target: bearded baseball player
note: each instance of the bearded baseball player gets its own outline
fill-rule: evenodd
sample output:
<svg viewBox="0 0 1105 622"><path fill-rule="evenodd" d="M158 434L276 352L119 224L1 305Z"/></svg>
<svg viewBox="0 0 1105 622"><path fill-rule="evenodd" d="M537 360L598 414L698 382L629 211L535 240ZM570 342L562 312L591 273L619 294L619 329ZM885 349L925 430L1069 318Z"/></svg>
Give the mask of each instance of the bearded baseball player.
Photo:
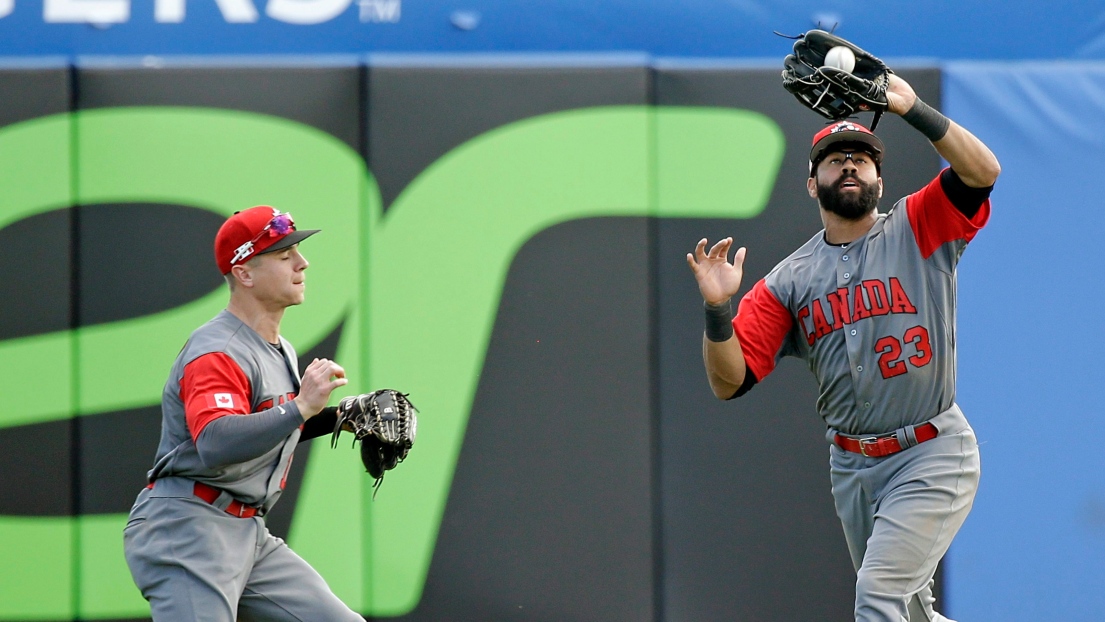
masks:
<svg viewBox="0 0 1105 622"><path fill-rule="evenodd" d="M728 261L732 238L725 238L708 249L704 238L687 258L705 302L706 318L703 353L708 382L717 398L725 400L741 396L770 374L783 355L804 359L819 383L818 411L828 425L832 491L857 575L855 620L869 622L948 620L933 610L933 575L973 504L981 469L975 435L955 401L956 266L964 249L989 219L991 190L1001 169L993 153L975 136L920 100L906 81L891 74L886 94L887 108L923 133L949 165L926 186L899 200L888 213L878 213L884 143L865 127L847 120L833 123L813 136L807 190L819 206L824 229L757 282L741 300L734 318L729 303L741 285L746 249L740 247Z"/></svg>
<svg viewBox="0 0 1105 622"><path fill-rule="evenodd" d="M258 206L236 213L222 225L215 239L215 259L231 290L228 307L193 333L177 357L164 388L162 434L148 485L138 496L124 531L125 556L135 582L150 605L154 621L364 621L333 594L321 576L279 539L270 534L263 518L281 496L297 443L332 431L337 419L336 410L325 407L333 390L347 383L343 369L333 361L316 358L299 377L296 351L279 333L285 308L304 302L306 259L297 249L300 242L318 230L296 230L292 216L267 206Z"/></svg>

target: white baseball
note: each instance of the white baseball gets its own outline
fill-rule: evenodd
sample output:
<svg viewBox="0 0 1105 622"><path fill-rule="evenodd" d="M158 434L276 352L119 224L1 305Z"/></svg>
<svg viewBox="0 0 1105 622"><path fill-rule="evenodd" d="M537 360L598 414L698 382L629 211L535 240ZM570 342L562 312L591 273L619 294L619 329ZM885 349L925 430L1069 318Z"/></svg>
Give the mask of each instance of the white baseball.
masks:
<svg viewBox="0 0 1105 622"><path fill-rule="evenodd" d="M836 68L848 73L852 72L855 66L856 59L852 50L845 46L835 46L828 51L825 57L824 65Z"/></svg>

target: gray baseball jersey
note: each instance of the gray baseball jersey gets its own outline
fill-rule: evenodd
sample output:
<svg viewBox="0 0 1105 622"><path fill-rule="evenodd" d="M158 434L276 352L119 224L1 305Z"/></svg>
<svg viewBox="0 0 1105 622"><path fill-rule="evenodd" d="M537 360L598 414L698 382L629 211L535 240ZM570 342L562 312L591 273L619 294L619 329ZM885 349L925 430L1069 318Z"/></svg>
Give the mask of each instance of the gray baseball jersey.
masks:
<svg viewBox="0 0 1105 622"><path fill-rule="evenodd" d="M282 337L279 351L229 312L224 311L195 331L175 361L164 389L162 401L162 434L154 465L148 476L151 482L170 476L183 477L224 490L247 505L259 506L263 513L275 503L282 491L303 420L293 400L299 388L296 353ZM263 422L268 425L253 425L257 429L219 430L218 426L241 425L259 414L250 423ZM226 416L256 413L238 421Z"/></svg>
<svg viewBox="0 0 1105 622"><path fill-rule="evenodd" d="M899 201L889 213L882 215L867 234L844 246L826 244L823 231L781 262L742 299L734 323L749 369L758 381L765 379L782 356L795 356L806 360L819 385L818 412L830 427L846 434L879 434L925 421L950 407L955 400L955 268L965 247L989 217L989 200L971 220L956 209L944 194L939 177L923 189Z"/></svg>
<svg viewBox="0 0 1105 622"><path fill-rule="evenodd" d="M827 435L872 436L894 432L904 450L878 457L846 451L835 444L830 446L832 492L857 576L855 612L856 622L947 621L933 609L933 577L937 566L972 507L981 469L975 435L955 402L955 352L956 266L967 244L989 219L990 199L980 197L981 207L968 218L949 198L947 188L977 197L990 192L969 190L948 170L921 190L901 200L863 236L847 245L830 245L821 232L776 267L742 299L734 325L751 375L738 395L771 373L781 356L795 356L806 360L820 387L817 410L829 427ZM919 444L913 426L928 422L939 434Z"/></svg>
<svg viewBox="0 0 1105 622"><path fill-rule="evenodd" d="M162 434L153 469L148 474L150 485L139 494L124 530L124 550L134 581L150 604L154 620L364 620L335 597L319 574L267 530L263 517L281 495L304 421L293 399L299 388L296 354L290 343L270 344L228 311L224 311L193 333L174 363L162 397Z"/></svg>

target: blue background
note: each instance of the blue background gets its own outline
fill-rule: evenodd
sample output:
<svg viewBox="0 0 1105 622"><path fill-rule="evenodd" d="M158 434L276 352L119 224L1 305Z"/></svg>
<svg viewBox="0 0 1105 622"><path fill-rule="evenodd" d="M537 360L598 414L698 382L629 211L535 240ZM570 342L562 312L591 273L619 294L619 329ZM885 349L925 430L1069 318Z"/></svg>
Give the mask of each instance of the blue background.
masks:
<svg viewBox="0 0 1105 622"><path fill-rule="evenodd" d="M290 25L265 16L266 0L252 0L260 16L256 22L228 24L212 0L186 0L186 18L179 24L156 24L152 0L131 0L129 21L104 28L82 24L47 24L43 17L43 0L14 0L14 11L0 20L0 55L68 54L252 54L402 52L642 51L661 56L775 57L790 48L788 42L773 35L773 30L795 35L817 25L832 27L883 57L917 57L933 59L1105 59L1105 6L1100 1L1072 0L1067 2L958 0L932 0L921 2L817 0L565 0L401 0L400 18L394 23L361 22L358 0L332 20L314 25ZM465 30L454 23L476 26Z"/></svg>
<svg viewBox="0 0 1105 622"><path fill-rule="evenodd" d="M1105 219L1101 195L1105 161L1105 63L951 63L945 67L945 111L987 143L1000 158L1004 171L995 189L991 222L968 248L959 267L959 399L982 444L983 476L974 510L954 544L947 562L950 612L969 620L1101 620L1105 600L1105 457L1100 440L1105 434L1101 404L1105 393L1101 310L1105 309L1100 255Z"/></svg>

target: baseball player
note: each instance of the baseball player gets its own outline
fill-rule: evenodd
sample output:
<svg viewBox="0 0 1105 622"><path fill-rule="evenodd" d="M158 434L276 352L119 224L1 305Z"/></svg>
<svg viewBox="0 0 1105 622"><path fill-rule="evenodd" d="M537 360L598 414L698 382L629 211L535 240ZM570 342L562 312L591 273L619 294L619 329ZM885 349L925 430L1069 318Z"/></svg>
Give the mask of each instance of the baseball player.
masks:
<svg viewBox="0 0 1105 622"><path fill-rule="evenodd" d="M956 264L967 244L986 223L990 213L989 195L1001 168L996 157L979 139L920 100L906 81L892 74L887 94L888 108L924 134L950 166L923 188L898 201L887 214L876 210L883 188L881 169L884 143L866 128L850 121L836 122L814 135L807 189L818 202L824 229L779 264L742 298L735 319L729 305L741 284L746 248L738 248L731 263L727 259L733 240L727 237L706 250L705 238L687 258L705 302L704 362L710 387L720 400L742 396L771 373L781 356L804 358L819 383L818 411L828 425L832 491L857 575L855 613L856 621L947 620L933 611L932 585L935 569L972 507L979 477L979 455L974 433L955 401Z"/></svg>
<svg viewBox="0 0 1105 622"><path fill-rule="evenodd" d="M263 518L281 496L297 443L332 431L337 419L335 409L323 410L333 390L347 383L343 369L333 361L316 358L299 378L296 351L279 333L285 308L304 301L304 272L308 265L297 244L318 230L296 230L292 216L264 205L237 212L222 225L215 239L215 258L230 287L228 308L193 332L176 359L163 392L161 438L148 486L139 493L124 531L125 555L134 580L150 604L154 621L206 620L364 621L334 595L320 575L267 529Z"/></svg>

